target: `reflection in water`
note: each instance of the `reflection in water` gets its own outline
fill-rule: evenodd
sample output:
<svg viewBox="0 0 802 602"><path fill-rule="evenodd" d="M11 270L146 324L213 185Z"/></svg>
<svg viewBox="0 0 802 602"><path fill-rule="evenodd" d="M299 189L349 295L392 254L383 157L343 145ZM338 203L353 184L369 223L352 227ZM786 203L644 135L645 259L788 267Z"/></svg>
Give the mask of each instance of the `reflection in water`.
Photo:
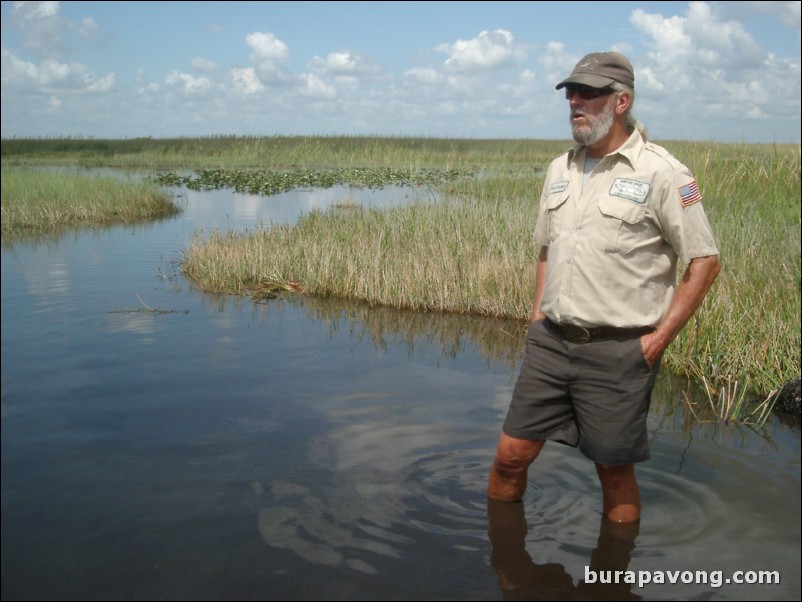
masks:
<svg viewBox="0 0 802 602"><path fill-rule="evenodd" d="M404 540L386 531L379 532L375 525L371 527L363 517L361 526L356 515L347 520L331 515L331 509L325 500L318 498L308 487L279 481L272 484L272 496L288 505L265 507L259 512L258 525L260 534L269 545L291 551L313 564L333 566L342 565L363 573L374 574L378 572L371 564L359 558L347 556L349 550L354 551L365 550L377 554L398 558L402 555L387 542Z"/></svg>
<svg viewBox="0 0 802 602"><path fill-rule="evenodd" d="M522 352L522 337L526 331L526 324L511 320L504 320L457 314L446 314L400 310L390 307L378 307L346 300L313 298L303 298L289 294L284 301L295 307L302 308L309 319L327 323L332 333L345 328L357 344L364 340L370 341L378 352L385 352L390 345L404 344L410 354L423 354L435 352L447 358L454 358L468 350L477 349L488 362L502 362L513 368L520 359Z"/></svg>
<svg viewBox="0 0 802 602"><path fill-rule="evenodd" d="M597 543L587 562L586 579L575 585L571 576L562 564L552 562L535 563L526 548L527 525L522 502L504 502L488 499L487 506L488 526L488 537L492 546L491 564L498 578L498 586L506 600L642 600L641 596L631 593L631 586L621 576L629 567L640 523L621 524L613 523L602 517Z"/></svg>

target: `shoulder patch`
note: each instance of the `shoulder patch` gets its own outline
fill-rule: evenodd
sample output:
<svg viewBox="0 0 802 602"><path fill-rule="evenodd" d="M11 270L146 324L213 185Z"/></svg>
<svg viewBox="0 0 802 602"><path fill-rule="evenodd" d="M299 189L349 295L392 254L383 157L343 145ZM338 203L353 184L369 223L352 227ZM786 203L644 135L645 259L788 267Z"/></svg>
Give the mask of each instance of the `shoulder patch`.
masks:
<svg viewBox="0 0 802 602"><path fill-rule="evenodd" d="M687 207L702 199L702 196L698 188L696 181L692 180L691 182L677 188L677 189L682 207Z"/></svg>

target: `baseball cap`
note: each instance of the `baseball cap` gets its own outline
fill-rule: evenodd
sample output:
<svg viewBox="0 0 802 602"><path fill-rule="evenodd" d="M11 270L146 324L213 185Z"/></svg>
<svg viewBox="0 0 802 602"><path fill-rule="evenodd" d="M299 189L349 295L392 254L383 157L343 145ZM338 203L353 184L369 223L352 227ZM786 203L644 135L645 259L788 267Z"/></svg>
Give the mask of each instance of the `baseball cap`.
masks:
<svg viewBox="0 0 802 602"><path fill-rule="evenodd" d="M591 53L582 58L576 65L570 75L555 86L558 90L569 84L575 84L589 86L595 88L603 88L617 82L634 89L634 70L629 60L622 54L615 52L605 52L601 53Z"/></svg>

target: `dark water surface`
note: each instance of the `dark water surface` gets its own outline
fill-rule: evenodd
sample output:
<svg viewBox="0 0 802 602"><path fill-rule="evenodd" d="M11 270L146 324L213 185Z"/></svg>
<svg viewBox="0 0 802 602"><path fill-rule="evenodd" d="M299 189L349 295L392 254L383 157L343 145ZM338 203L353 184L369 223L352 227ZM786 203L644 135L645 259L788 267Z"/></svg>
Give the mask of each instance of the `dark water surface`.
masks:
<svg viewBox="0 0 802 602"><path fill-rule="evenodd" d="M550 444L530 471L531 483L522 505L486 505L486 477L518 367L524 331L520 324L365 307L337 301L287 297L261 304L246 299L201 294L178 274L175 263L192 231L254 227L261 222L295 220L298 212L347 198L365 205L410 201L403 188L378 193L337 189L294 192L275 198L182 191L183 216L156 224L72 233L51 240L15 243L2 249L2 599L111 599L340 600L523 599L798 600L800 596L800 440L798 431L775 422L764 433L720 425L689 426L679 406L690 388L662 376L650 420L653 459L638 468L645 508L638 530L611 529L600 520L601 497L592 464L574 450ZM589 571L627 571L650 584L598 585ZM760 571L777 571L780 584L735 585L738 570L757 580Z"/></svg>

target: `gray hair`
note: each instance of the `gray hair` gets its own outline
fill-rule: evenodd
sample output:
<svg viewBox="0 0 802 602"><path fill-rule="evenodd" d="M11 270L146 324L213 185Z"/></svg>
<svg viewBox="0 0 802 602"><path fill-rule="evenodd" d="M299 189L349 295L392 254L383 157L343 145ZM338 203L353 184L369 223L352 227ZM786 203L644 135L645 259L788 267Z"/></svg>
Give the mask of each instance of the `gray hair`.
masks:
<svg viewBox="0 0 802 602"><path fill-rule="evenodd" d="M626 92L630 97L630 104L626 116L627 121L626 123L628 131L631 132L636 129L640 132L644 141L648 141L648 131L645 125L639 120L635 116L632 111L635 100L635 90L619 82L614 82L611 86L612 90L616 93Z"/></svg>

